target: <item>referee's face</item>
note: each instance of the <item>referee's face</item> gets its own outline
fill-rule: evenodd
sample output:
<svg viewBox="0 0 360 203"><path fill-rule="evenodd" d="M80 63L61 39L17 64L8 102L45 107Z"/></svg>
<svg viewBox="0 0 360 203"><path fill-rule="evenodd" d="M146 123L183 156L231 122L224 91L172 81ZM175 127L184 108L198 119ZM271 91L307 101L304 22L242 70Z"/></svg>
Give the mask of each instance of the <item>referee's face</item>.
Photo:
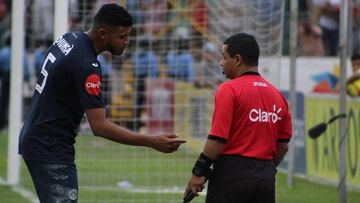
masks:
<svg viewBox="0 0 360 203"><path fill-rule="evenodd" d="M109 32L109 36L107 42L107 50L113 54L116 55L122 55L125 49L129 43L129 39L128 39L131 29L131 27L117 27Z"/></svg>
<svg viewBox="0 0 360 203"><path fill-rule="evenodd" d="M227 78L232 79L236 78L238 70L236 60L237 62L236 57L231 57L227 51L227 47L229 46L224 44L222 47L221 52L222 57L221 58L219 64L222 68L223 69L223 73Z"/></svg>

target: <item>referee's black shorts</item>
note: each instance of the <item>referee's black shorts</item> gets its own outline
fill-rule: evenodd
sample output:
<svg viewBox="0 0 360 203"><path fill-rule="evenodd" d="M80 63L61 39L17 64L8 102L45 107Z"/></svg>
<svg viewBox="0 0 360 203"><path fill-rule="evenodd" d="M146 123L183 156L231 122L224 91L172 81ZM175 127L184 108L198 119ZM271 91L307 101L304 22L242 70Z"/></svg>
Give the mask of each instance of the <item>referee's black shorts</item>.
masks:
<svg viewBox="0 0 360 203"><path fill-rule="evenodd" d="M214 170L209 182L206 199L206 203L275 203L275 180L276 168L275 168L272 160L261 160L248 158L237 156L231 156L228 155L224 156L220 156L214 164Z"/></svg>

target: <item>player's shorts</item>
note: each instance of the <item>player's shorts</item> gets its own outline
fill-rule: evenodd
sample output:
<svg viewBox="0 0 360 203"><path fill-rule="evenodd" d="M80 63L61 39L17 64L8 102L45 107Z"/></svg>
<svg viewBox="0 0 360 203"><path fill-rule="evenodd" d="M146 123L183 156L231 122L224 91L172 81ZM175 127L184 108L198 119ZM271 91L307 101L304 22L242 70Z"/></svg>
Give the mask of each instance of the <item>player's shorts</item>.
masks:
<svg viewBox="0 0 360 203"><path fill-rule="evenodd" d="M209 180L209 182L206 199L206 203L275 203L275 180L276 168L275 168L272 160L260 160L236 156L220 156L214 164L214 170L212 175Z"/></svg>
<svg viewBox="0 0 360 203"><path fill-rule="evenodd" d="M77 173L75 164L56 164L42 163L26 160L25 162L32 178L37 194L41 203L77 203L78 195L78 186Z"/></svg>

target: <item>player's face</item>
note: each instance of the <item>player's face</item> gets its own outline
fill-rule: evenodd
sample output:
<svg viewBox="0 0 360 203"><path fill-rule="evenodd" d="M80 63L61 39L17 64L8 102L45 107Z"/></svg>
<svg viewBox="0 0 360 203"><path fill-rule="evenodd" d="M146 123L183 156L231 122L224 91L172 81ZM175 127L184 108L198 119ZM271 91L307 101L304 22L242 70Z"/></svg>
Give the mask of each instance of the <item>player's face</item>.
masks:
<svg viewBox="0 0 360 203"><path fill-rule="evenodd" d="M352 65L353 73L358 72L359 71L360 73L360 59L354 59L356 60L352 60Z"/></svg>
<svg viewBox="0 0 360 203"><path fill-rule="evenodd" d="M220 60L219 65L223 68L223 72L227 78L232 79L236 77L239 70L237 61L237 57L231 57L227 51L227 49L228 45L223 45L221 50L221 54L222 56Z"/></svg>
<svg viewBox="0 0 360 203"><path fill-rule="evenodd" d="M129 43L129 39L128 39L131 29L131 27L119 27L109 32L109 36L107 46L107 50L113 54L116 55L120 55L122 54Z"/></svg>

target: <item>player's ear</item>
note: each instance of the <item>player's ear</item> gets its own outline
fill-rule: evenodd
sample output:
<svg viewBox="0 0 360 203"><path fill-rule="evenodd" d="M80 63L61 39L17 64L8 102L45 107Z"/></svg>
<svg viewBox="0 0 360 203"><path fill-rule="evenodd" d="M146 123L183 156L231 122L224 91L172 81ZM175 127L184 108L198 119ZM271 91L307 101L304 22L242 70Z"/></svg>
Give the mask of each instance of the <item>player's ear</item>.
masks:
<svg viewBox="0 0 360 203"><path fill-rule="evenodd" d="M238 66L239 65L243 62L243 59L240 54L235 54L234 59L237 61L235 62Z"/></svg>
<svg viewBox="0 0 360 203"><path fill-rule="evenodd" d="M99 28L97 31L99 38L104 39L105 39L107 34L107 30L104 28Z"/></svg>

